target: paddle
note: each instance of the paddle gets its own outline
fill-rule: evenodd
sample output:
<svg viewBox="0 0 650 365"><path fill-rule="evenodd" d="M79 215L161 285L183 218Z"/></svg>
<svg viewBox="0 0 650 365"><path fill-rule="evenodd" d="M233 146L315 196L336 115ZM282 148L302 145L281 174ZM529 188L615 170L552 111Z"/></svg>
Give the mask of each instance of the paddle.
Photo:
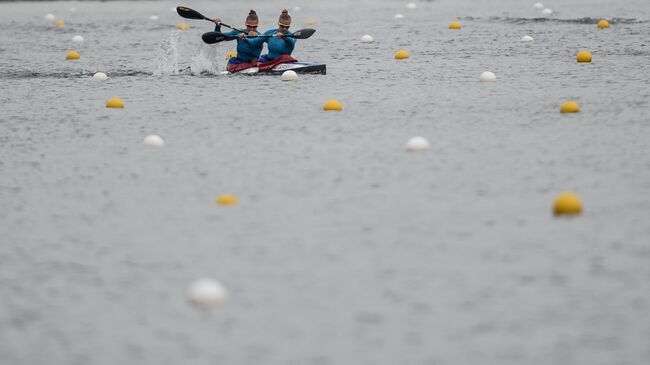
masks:
<svg viewBox="0 0 650 365"><path fill-rule="evenodd" d="M217 32L207 32L202 35L202 37L203 41L208 44L212 44L224 41L226 38L224 34Z"/></svg>
<svg viewBox="0 0 650 365"><path fill-rule="evenodd" d="M220 42L227 40L233 40L238 38L238 36L226 34L218 32L207 32L202 35L202 38L205 43L212 44ZM284 36L289 38L304 39L308 38L314 34L315 30L307 28L299 30L290 35ZM274 37L271 35L260 35L256 36L247 36L247 38L267 38Z"/></svg>
<svg viewBox="0 0 650 365"><path fill-rule="evenodd" d="M213 20L203 15L197 11L183 6L178 6L176 9L178 14L182 17L190 19L206 20L214 23ZM224 26L242 33L246 33L246 31L241 29L236 28L224 23L220 23L220 25Z"/></svg>
<svg viewBox="0 0 650 365"><path fill-rule="evenodd" d="M308 28L304 28L306 29L301 29L296 31L289 35L284 35L281 37L301 39L306 39L310 37L314 34L316 30L314 29ZM272 37L275 35L261 35L257 36L248 36L248 38L263 37Z"/></svg>

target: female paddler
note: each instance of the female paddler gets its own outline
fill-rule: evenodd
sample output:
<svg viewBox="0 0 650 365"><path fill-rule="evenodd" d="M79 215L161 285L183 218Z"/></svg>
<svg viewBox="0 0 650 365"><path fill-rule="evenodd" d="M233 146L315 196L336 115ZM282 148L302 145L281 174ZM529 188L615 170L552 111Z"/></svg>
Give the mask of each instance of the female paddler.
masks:
<svg viewBox="0 0 650 365"><path fill-rule="evenodd" d="M227 71L234 73L257 65L259 57L262 51L265 40L263 37L256 37L248 38L248 36L258 36L257 28L259 21L257 14L254 10L250 10L245 22L246 28L246 33L242 33L238 31L234 30L223 34L238 36L237 41L237 56L229 59L227 67ZM221 32L221 18L212 19L216 23L215 32Z"/></svg>
<svg viewBox="0 0 650 365"><path fill-rule="evenodd" d="M260 70L267 70L278 64L298 61L290 55L293 52L297 39L286 37L292 33L288 31L291 25L291 17L288 13L288 10L284 9L279 18L277 29L272 29L265 32L264 35L271 36L265 39L268 44L268 54L263 55L260 57L258 66Z"/></svg>

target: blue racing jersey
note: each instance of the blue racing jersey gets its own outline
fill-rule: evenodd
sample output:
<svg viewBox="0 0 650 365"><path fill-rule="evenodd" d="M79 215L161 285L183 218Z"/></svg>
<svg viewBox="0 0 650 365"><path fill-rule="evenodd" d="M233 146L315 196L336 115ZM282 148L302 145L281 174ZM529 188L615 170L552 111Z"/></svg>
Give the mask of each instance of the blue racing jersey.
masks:
<svg viewBox="0 0 650 365"><path fill-rule="evenodd" d="M245 62L249 62L255 59L258 59L263 49L265 39L261 37L259 38L249 38L245 39L241 38L237 38L237 58ZM234 30L223 34L238 36L240 32ZM221 32L221 28L219 24L215 28L215 32Z"/></svg>
<svg viewBox="0 0 650 365"><path fill-rule="evenodd" d="M280 38L270 37L265 40L268 44L268 59L272 60L277 58L283 55L291 55L294 49L297 39L295 38L287 38L289 37ZM277 29L272 29L265 32L264 35L274 35L280 31ZM291 34L289 31L287 35Z"/></svg>

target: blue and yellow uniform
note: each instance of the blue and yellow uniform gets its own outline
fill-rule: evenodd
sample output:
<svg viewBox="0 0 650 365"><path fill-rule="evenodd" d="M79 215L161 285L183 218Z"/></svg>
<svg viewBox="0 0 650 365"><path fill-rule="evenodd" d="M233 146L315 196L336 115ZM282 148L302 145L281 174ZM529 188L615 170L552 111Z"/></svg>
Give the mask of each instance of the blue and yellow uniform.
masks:
<svg viewBox="0 0 650 365"><path fill-rule="evenodd" d="M283 55L290 56L294 49L297 39L293 38L285 37L280 38L272 37L274 35L278 33L280 29L272 29L265 32L264 35L272 36L264 39L268 44L268 54L263 56L260 60L260 62L264 62L273 60ZM284 35L289 35L293 33L288 32Z"/></svg>
<svg viewBox="0 0 650 365"><path fill-rule="evenodd" d="M237 38L237 57L232 57L229 61L229 63L248 63L257 60L262 52L265 40L265 39L261 37L259 38ZM234 30L223 34L237 36L241 33ZM215 32L221 32L221 26L216 24Z"/></svg>

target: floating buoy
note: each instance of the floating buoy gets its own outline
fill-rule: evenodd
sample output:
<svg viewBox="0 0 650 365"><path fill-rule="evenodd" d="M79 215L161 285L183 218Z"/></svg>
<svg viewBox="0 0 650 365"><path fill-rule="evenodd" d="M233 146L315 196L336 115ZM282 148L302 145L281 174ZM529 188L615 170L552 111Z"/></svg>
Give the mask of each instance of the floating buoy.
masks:
<svg viewBox="0 0 650 365"><path fill-rule="evenodd" d="M540 9L544 8L544 5L542 3L538 2L533 5L533 6L538 9Z"/></svg>
<svg viewBox="0 0 650 365"><path fill-rule="evenodd" d="M178 30L187 30L189 27L187 23L186 22L183 22L176 24L175 28Z"/></svg>
<svg viewBox="0 0 650 365"><path fill-rule="evenodd" d="M363 43L372 43L374 40L375 39L371 36L366 34L360 38L360 41Z"/></svg>
<svg viewBox="0 0 650 365"><path fill-rule="evenodd" d="M151 20L157 20L160 18L156 15L152 15L148 18Z"/></svg>
<svg viewBox="0 0 650 365"><path fill-rule="evenodd" d="M324 103L323 110L328 111L340 111L343 109L342 105L339 101L335 100L328 100Z"/></svg>
<svg viewBox="0 0 650 365"><path fill-rule="evenodd" d="M293 81L297 79L298 77L297 73L295 71L291 70L288 70L282 73L281 80L284 81Z"/></svg>
<svg viewBox="0 0 650 365"><path fill-rule="evenodd" d="M237 57L237 52L235 51L230 51L226 54L226 58L224 59L228 60L233 57Z"/></svg>
<svg viewBox="0 0 650 365"><path fill-rule="evenodd" d="M56 18L54 14L49 13L45 15L44 18L45 19L50 21L54 21Z"/></svg>
<svg viewBox="0 0 650 365"><path fill-rule="evenodd" d="M563 103L560 108L560 112L563 113L576 113L580 111L580 106L577 102L570 100Z"/></svg>
<svg viewBox="0 0 650 365"><path fill-rule="evenodd" d="M394 58L400 60L409 58L410 56L408 52L404 50L399 50L395 53Z"/></svg>
<svg viewBox="0 0 650 365"><path fill-rule="evenodd" d="M412 151L425 150L430 148L430 144L425 138L420 136L416 136L409 139L406 145L406 149L410 151Z"/></svg>
<svg viewBox="0 0 650 365"><path fill-rule="evenodd" d="M219 196L216 200L216 204L218 205L227 206L234 205L238 204L238 201L236 197L232 195L227 194Z"/></svg>
<svg viewBox="0 0 650 365"><path fill-rule="evenodd" d="M72 7L68 10L71 12L76 12L77 8L73 7Z"/></svg>
<svg viewBox="0 0 650 365"><path fill-rule="evenodd" d="M164 141L160 136L156 135L149 135L143 140L143 144L149 146L157 147L161 147L164 146L165 142Z"/></svg>
<svg viewBox="0 0 650 365"><path fill-rule="evenodd" d="M456 21L454 21L450 23L448 27L450 29L456 30L461 29L461 25L460 22Z"/></svg>
<svg viewBox="0 0 650 365"><path fill-rule="evenodd" d="M608 21L604 19L601 19L597 24L598 28L602 29L609 28L610 26Z"/></svg>
<svg viewBox="0 0 650 365"><path fill-rule="evenodd" d="M299 11L302 9L298 6L296 6L292 9L295 11Z"/></svg>
<svg viewBox="0 0 650 365"><path fill-rule="evenodd" d="M95 80L100 81L104 81L108 79L108 77L105 73L99 72L98 72L94 74L92 78Z"/></svg>
<svg viewBox="0 0 650 365"><path fill-rule="evenodd" d="M417 7L417 5L413 2L411 2L406 4L406 8L411 9L416 9Z"/></svg>
<svg viewBox="0 0 650 365"><path fill-rule="evenodd" d="M72 37L72 41L75 43L82 43L84 42L84 38L80 35L76 35Z"/></svg>
<svg viewBox="0 0 650 365"><path fill-rule="evenodd" d="M553 14L553 10L549 8L546 8L542 10L542 14L545 15L549 15Z"/></svg>
<svg viewBox="0 0 650 365"><path fill-rule="evenodd" d="M480 76L480 81L483 82L496 82L496 77L494 73L487 71L485 72L483 72Z"/></svg>
<svg viewBox="0 0 650 365"><path fill-rule="evenodd" d="M114 98L109 99L106 103L106 107L109 108L124 108L124 104L122 100L119 98L114 97Z"/></svg>
<svg viewBox="0 0 650 365"><path fill-rule="evenodd" d="M308 26L312 26L316 24L316 21L312 19L308 19L303 23Z"/></svg>
<svg viewBox="0 0 650 365"><path fill-rule="evenodd" d="M69 60L76 60L80 59L80 55L78 52L74 51L69 51L66 56L66 59Z"/></svg>
<svg viewBox="0 0 650 365"><path fill-rule="evenodd" d="M402 14L398 14L400 13L396 14L395 15L394 17L398 19L400 19L404 18L404 15Z"/></svg>
<svg viewBox="0 0 650 365"><path fill-rule="evenodd" d="M522 42L531 42L535 39L531 36L527 35L525 37L524 35L521 39Z"/></svg>
<svg viewBox="0 0 650 365"><path fill-rule="evenodd" d="M555 200L553 206L553 212L556 216L559 215L567 215L571 216L580 214L582 211L582 204L580 199L575 193L571 192L565 192L558 195Z"/></svg>
<svg viewBox="0 0 650 365"><path fill-rule="evenodd" d="M577 62L582 63L590 63L592 60L592 56L590 52L586 51L580 51L577 55Z"/></svg>
<svg viewBox="0 0 650 365"><path fill-rule="evenodd" d="M63 27L65 25L65 21L61 19L58 19L54 21L55 26L59 27Z"/></svg>
<svg viewBox="0 0 650 365"><path fill-rule="evenodd" d="M197 306L206 308L209 307L216 307L224 304L228 297L228 291L220 282L207 278L203 278L195 281L191 284L188 290L188 298L191 303Z"/></svg>

